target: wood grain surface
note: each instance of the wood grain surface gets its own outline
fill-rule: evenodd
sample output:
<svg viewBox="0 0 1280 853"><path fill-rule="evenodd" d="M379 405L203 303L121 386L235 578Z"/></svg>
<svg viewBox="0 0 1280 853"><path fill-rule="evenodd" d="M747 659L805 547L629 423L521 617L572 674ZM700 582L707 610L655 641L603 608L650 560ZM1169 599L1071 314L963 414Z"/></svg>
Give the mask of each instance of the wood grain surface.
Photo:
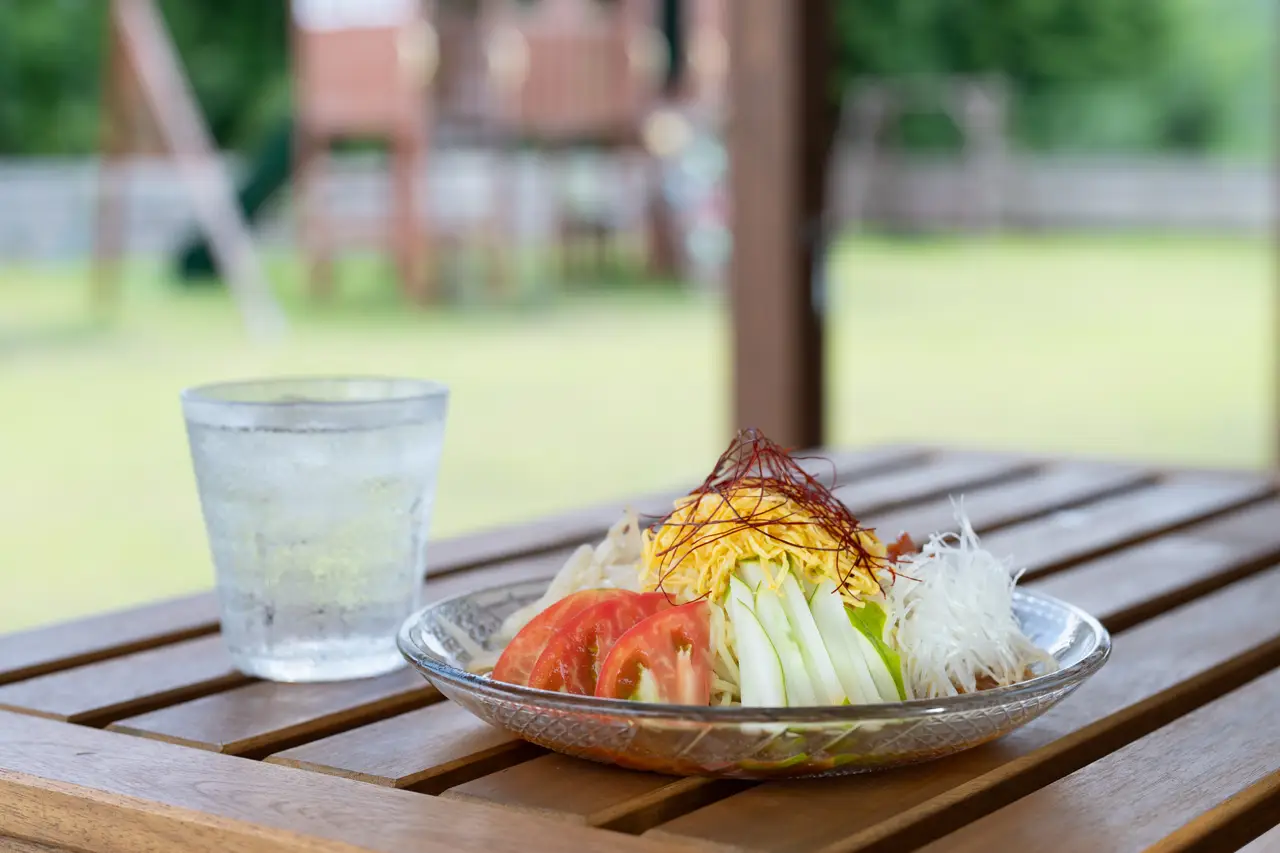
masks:
<svg viewBox="0 0 1280 853"><path fill-rule="evenodd" d="M1196 853L1236 848L1245 845L1252 847L1254 842L1280 824L1280 772L1274 772L1262 780L1239 792L1185 824L1148 849L1156 853Z"/></svg>
<svg viewBox="0 0 1280 853"><path fill-rule="evenodd" d="M16 710L69 721L97 725L154 708L247 683L249 679L233 667L220 636L215 635L185 641L0 686L0 709Z"/></svg>
<svg viewBox="0 0 1280 853"><path fill-rule="evenodd" d="M445 702L364 726L272 755L267 761L346 777L391 787L439 790L538 755L543 751L504 731L488 726L456 703Z"/></svg>
<svg viewBox="0 0 1280 853"><path fill-rule="evenodd" d="M692 777L680 778L640 772L621 772L614 768L557 754L549 754L482 777L445 792L446 798L496 803L517 810L588 825L635 829L649 827L663 819L746 787L743 783L710 780Z"/></svg>
<svg viewBox="0 0 1280 853"><path fill-rule="evenodd" d="M997 845L1024 851L1059 851L1063 853L1092 853L1103 849L1117 852L1142 850L1243 790L1280 771L1280 725L1275 724L1276 709L1280 708L1280 672L1272 672L1136 741L1090 765L924 848L931 853L984 853Z"/></svg>
<svg viewBox="0 0 1280 853"><path fill-rule="evenodd" d="M1072 509L1063 510L1045 518L1003 529L986 537L984 545L995 554L1013 554L1018 564L1026 568L1028 579L1077 562L1113 551L1263 498L1274 491L1271 484L1257 477L1197 475L1178 475L1156 484Z"/></svg>
<svg viewBox="0 0 1280 853"><path fill-rule="evenodd" d="M1280 501L1272 499L1221 516L1043 578L1035 582L1035 588L1077 605L1101 619L1111 631L1123 630L1149 617L1280 561Z"/></svg>
<svg viewBox="0 0 1280 853"><path fill-rule="evenodd" d="M121 720L108 727L114 730L230 754L246 755L283 749L291 742L315 739L329 733L396 714L438 700L441 696L415 670L404 669L381 677L334 683L290 684L259 682Z"/></svg>
<svg viewBox="0 0 1280 853"><path fill-rule="evenodd" d="M203 853L258 853L262 851L437 851L480 850L498 853L524 853L572 849L586 851L653 851L655 845L620 833L606 833L469 803L441 799L125 735L28 716L0 713L0 828L0 834L100 853L137 853L143 851L199 851Z"/></svg>
<svg viewBox="0 0 1280 853"><path fill-rule="evenodd" d="M0 637L0 685L63 668L83 664L215 632L218 618L216 597L211 593L202 593L127 610L108 613L68 623L55 625Z"/></svg>
<svg viewBox="0 0 1280 853"><path fill-rule="evenodd" d="M951 490L947 495L893 510L874 510L868 513L855 507L855 512L887 539L894 539L904 531L922 544L931 533L955 529L956 502L961 502L975 529L981 534L1151 483L1157 476L1154 472L1131 466L1084 462L1061 462L992 484Z"/></svg>
<svg viewBox="0 0 1280 853"><path fill-rule="evenodd" d="M1009 479L1036 469L1034 460L1006 454L971 452L945 452L930 458L928 463L861 479L838 488L834 492L835 496L845 503L858 515L881 512L910 503Z"/></svg>

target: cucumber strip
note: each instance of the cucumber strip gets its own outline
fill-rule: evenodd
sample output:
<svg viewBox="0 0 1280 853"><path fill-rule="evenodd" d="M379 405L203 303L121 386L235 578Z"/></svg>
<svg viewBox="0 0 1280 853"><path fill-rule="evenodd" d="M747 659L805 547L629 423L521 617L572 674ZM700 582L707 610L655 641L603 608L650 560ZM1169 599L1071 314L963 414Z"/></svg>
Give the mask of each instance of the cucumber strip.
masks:
<svg viewBox="0 0 1280 853"><path fill-rule="evenodd" d="M907 698L902 670L901 655L884 640L884 627L887 617L882 605L872 601L864 602L861 608L846 607L849 620L853 626L871 645L876 653L876 658L868 658L868 663L875 677L879 668L873 665L875 660L879 660L886 674L893 683L893 689L887 692L888 686L884 684L881 689L888 701ZM877 678L877 683L881 685L883 676Z"/></svg>
<svg viewBox="0 0 1280 853"><path fill-rule="evenodd" d="M846 615L844 602L836 593L836 585L828 580L820 584L811 602L811 611L829 651L838 676L853 704L868 704L878 702L882 699L859 644L859 634Z"/></svg>
<svg viewBox="0 0 1280 853"><path fill-rule="evenodd" d="M752 609L750 592L742 581L733 576L730 580L729 616L734 628L740 675L741 702L744 706L767 707L784 707L788 705L782 668L778 655Z"/></svg>
<svg viewBox="0 0 1280 853"><path fill-rule="evenodd" d="M780 585L782 605L795 636L811 680L816 689L817 697L822 704L843 705L850 697L838 676L829 650L811 612L802 590L793 573L788 570L783 574Z"/></svg>
<svg viewBox="0 0 1280 853"><path fill-rule="evenodd" d="M804 659L777 591L771 589L762 566L754 562L743 562L739 568L748 584L756 587L752 610L776 652L782 668L786 694L789 706L812 706L822 704L806 670Z"/></svg>
<svg viewBox="0 0 1280 853"><path fill-rule="evenodd" d="M878 649L863 633L855 631L855 637L860 645L862 654L882 701L888 702L897 701L904 698L899 692L899 688Z"/></svg>

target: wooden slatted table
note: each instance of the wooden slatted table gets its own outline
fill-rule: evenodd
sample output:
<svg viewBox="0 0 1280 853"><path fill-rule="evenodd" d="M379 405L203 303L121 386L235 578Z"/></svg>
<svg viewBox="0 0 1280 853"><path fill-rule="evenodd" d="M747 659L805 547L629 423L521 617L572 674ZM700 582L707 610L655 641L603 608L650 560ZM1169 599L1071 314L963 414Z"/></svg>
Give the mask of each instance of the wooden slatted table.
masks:
<svg viewBox="0 0 1280 853"><path fill-rule="evenodd" d="M545 752L480 723L409 671L341 684L281 685L250 679L233 670L219 641L212 596L201 595L0 638L0 849L94 851L720 850L724 851L993 850L1280 850L1280 496L1270 478L1245 472L1169 471L1124 464L898 446L831 454L841 497L883 534L925 534L952 524L951 495L959 495L987 545L1027 566L1024 583L1072 601L1098 615L1114 634L1114 657L1098 675L1053 711L1006 738L948 759L896 771L826 780L756 783L674 778L624 771ZM426 595L439 598L479 586L552 575L575 545L600 537L622 504L581 510L534 524L437 544ZM674 494L639 497L630 504L654 512ZM831 467L814 461L812 471L830 477Z"/></svg>

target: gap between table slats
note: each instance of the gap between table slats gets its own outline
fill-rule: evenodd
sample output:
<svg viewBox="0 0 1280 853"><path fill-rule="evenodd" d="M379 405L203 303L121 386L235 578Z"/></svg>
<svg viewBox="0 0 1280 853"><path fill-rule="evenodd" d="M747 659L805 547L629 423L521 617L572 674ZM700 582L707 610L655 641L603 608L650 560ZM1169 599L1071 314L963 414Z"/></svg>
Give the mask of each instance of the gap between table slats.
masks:
<svg viewBox="0 0 1280 853"><path fill-rule="evenodd" d="M212 750L257 757L363 724L430 701L425 695L384 695L382 682L359 682L355 687L253 684L218 693L215 686L185 685L179 665L146 674L135 687L119 674L133 658L125 657L0 688L0 702L14 709L28 709L65 719L102 724L115 721L119 730ZM930 479L920 472L938 470L946 482L963 485L970 477L982 482L1031 470L1023 459L957 452L939 454L933 462L909 468L907 475L893 473L865 478L869 496L893 504L919 493L933 493ZM552 575L572 551L563 550L464 572L454 572L428 579L425 594L429 600L448 597L472 588ZM100 677L94 666L116 672L110 704L100 695L103 689L86 687L77 701L69 703L64 696L81 681ZM223 651L209 647L210 638L198 649L208 660L205 668L192 671L202 675L208 667L227 669L230 665ZM144 653L167 663L192 649L183 646L167 653L163 648ZM128 703L117 701L122 691L130 691Z"/></svg>
<svg viewBox="0 0 1280 853"><path fill-rule="evenodd" d="M407 788L425 793L434 793L546 753L505 731L486 725L457 703L443 702L289 749L267 758L268 762L336 775L389 787Z"/></svg>
<svg viewBox="0 0 1280 853"><path fill-rule="evenodd" d="M1017 564L1026 568L1025 579L1039 577L1194 524L1198 522L1262 500L1276 492L1274 486L1261 477L1190 475L1175 474L1155 484L1116 496L1058 512L1040 519L1008 527L984 537L984 546L994 553L1012 555Z"/></svg>
<svg viewBox="0 0 1280 853"><path fill-rule="evenodd" d="M854 508L866 525L877 530L882 539L893 540L902 532L908 532L916 542L922 544L931 533L955 529L956 500L960 502L976 529L987 533L1052 512L1128 492L1153 483L1158 477L1156 472L1135 467L1102 463L1068 461L1053 463L1033 475L986 485L964 487L946 495L904 508L867 513L859 508Z"/></svg>
<svg viewBox="0 0 1280 853"><path fill-rule="evenodd" d="M186 640L217 632L217 600L212 593L202 593L0 637L0 685ZM674 490L664 496L649 495L610 508L592 507L569 512L526 525L433 542L429 554L429 575L433 578L499 561L545 553L601 536L628 504L657 510L676 496ZM833 451L830 455L840 478L868 477L927 462L930 451L914 446L886 446L859 450ZM825 466L815 462L810 465L819 476L825 476Z"/></svg>
<svg viewBox="0 0 1280 853"><path fill-rule="evenodd" d="M1280 823L1274 828L1252 841L1240 850L1240 853L1280 853Z"/></svg>
<svg viewBox="0 0 1280 853"><path fill-rule="evenodd" d="M576 820L601 822L616 819L632 801L641 803L651 817L662 817L653 804L666 794L674 800L663 807L669 816L681 811L699 783L686 783L674 788L670 778L643 774L611 774L590 764L556 756L548 756L467 783L445 795L490 800L541 812L557 811ZM1178 593L1179 586L1213 584L1214 578L1225 579L1237 578L1260 567L1260 560L1280 558L1280 502L1272 501L1205 524L1184 536L1184 543L1196 541L1201 547L1188 549L1191 558L1176 565L1177 571L1158 574L1154 568L1143 575L1156 583L1164 602L1170 607L1183 600ZM1126 565L1104 559L1102 573L1125 571ZM1122 614L1135 604L1122 600L1117 609ZM1211 544L1219 546L1212 559L1205 553ZM1101 606L1106 596L1094 595L1091 600ZM629 817L630 826L640 826L644 821ZM609 786L614 778L619 779L616 791ZM1078 570L1065 572L1061 577L1073 577ZM723 789L710 795L723 796Z"/></svg>
<svg viewBox="0 0 1280 853"><path fill-rule="evenodd" d="M184 641L0 686L0 710L19 711L66 721L98 726L129 715L143 713L162 706L192 699L248 683L250 679L235 669L219 635Z"/></svg>
<svg viewBox="0 0 1280 853"><path fill-rule="evenodd" d="M62 846L57 847L10 837L0 837L0 853L77 853L67 848Z"/></svg>
<svg viewBox="0 0 1280 853"><path fill-rule="evenodd" d="M1280 771L1277 771L1200 815L1149 848L1150 853L1210 853L1221 850L1235 849L1245 845L1251 852L1256 841L1259 847L1266 843L1267 833L1275 836L1272 842L1280 850Z"/></svg>
<svg viewBox="0 0 1280 853"><path fill-rule="evenodd" d="M1274 725L1273 711L1280 706L1280 672L1271 672L1199 708L1115 752L925 847L926 853L977 853L999 847L1031 852L1091 853L1098 850L1138 852L1251 786L1262 783L1264 800L1276 801L1275 779L1280 775L1280 726Z"/></svg>
<svg viewBox="0 0 1280 853"><path fill-rule="evenodd" d="M1280 629L1272 618L1274 597L1280 596L1280 566L1159 616L1115 637L1112 660L1076 693L1042 717L998 741L940 761L884 773L834 779L764 784L653 829L650 833L665 840L696 840L704 846L736 850L805 851L900 850L926 843L1089 764L1280 664Z"/></svg>
<svg viewBox="0 0 1280 853"><path fill-rule="evenodd" d="M399 713L423 707L442 698L416 671L404 669L376 678L318 684L284 684L262 681L114 722L109 729L228 754L255 757Z"/></svg>

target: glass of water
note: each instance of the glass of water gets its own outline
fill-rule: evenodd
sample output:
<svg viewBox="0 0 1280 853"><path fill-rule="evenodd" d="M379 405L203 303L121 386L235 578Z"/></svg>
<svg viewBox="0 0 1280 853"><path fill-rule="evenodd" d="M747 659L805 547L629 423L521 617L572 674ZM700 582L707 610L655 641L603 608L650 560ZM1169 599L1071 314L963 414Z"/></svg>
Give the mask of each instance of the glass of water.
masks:
<svg viewBox="0 0 1280 853"><path fill-rule="evenodd" d="M201 505L216 571L223 634L235 666L247 674L278 681L328 681L366 677L392 671L404 663L394 641L400 623L418 607L447 409L448 388L435 382L389 378L311 378L232 382L184 390L182 402Z"/></svg>

